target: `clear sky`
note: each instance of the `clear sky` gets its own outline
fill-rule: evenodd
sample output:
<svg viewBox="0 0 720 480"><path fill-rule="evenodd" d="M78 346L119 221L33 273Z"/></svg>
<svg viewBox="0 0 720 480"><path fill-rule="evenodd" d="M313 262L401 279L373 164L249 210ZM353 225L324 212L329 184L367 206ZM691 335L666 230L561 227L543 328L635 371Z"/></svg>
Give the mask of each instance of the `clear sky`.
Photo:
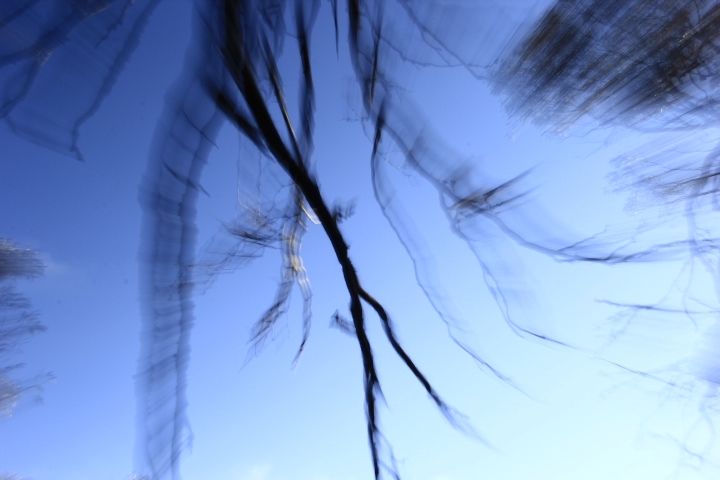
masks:
<svg viewBox="0 0 720 480"><path fill-rule="evenodd" d="M515 336L504 320L471 249L450 231L434 190L390 151L384 165L417 235L425 267L436 270L435 283L462 323L456 334L514 382L502 382L460 350L414 280L413 265L373 199L370 177L371 142L356 113L361 107L345 49L336 57L329 3L323 1L313 39L317 101L315 166L322 190L329 201L355 202L357 213L342 225L362 282L389 310L405 348L448 402L465 415L484 441L471 438L451 428L383 339L379 323L368 314L386 405L381 406L381 426L393 447L402 478L423 480L604 479L716 478L720 471L712 429L717 419L717 397L712 385L691 374L689 359L709 319L700 317L698 327L685 317L642 313L623 330L622 310L602 302L649 304L669 293L669 302L679 300L675 286L687 278L681 262L608 266L561 263L522 248L495 232L476 243L510 299L512 315L522 326L563 341L570 347ZM179 72L190 35L190 1L170 0L160 4L130 62L98 112L80 131L84 163L28 142L0 129L0 235L39 250L47 268L45 277L18 284L32 300L48 330L21 348L25 375L51 371L55 379L44 384L40 404L30 394L10 419L0 419L0 474L13 473L35 480L125 480L132 473L135 444L135 386L141 321L138 282L141 210L137 193L165 92ZM292 305L260 353L248 343L252 325L271 303L280 274L279 253L270 249L252 265L198 290L188 387L189 414L194 440L182 463L183 478L243 480L351 480L372 478L364 415L361 360L355 339L329 326L333 311L346 312L348 299L334 255L320 227L311 225L302 252L313 289L313 327L307 348L296 367L291 364L302 336L302 296L295 290ZM625 197L607 192L611 158L654 139L616 130L558 139L509 119L487 86L461 69L420 69L408 76L407 91L432 121L436 132L493 185L535 168L519 185L530 193L507 217L540 240L564 237L576 241L613 225L638 226L658 214L624 212ZM255 159L238 147L238 134L226 125L204 173L198 210L199 246L205 245L236 212L237 174ZM711 298L702 272L697 272L695 296ZM654 377L635 375L611 362L653 373ZM294 73L295 60L280 65ZM706 462L691 453L708 453Z"/></svg>

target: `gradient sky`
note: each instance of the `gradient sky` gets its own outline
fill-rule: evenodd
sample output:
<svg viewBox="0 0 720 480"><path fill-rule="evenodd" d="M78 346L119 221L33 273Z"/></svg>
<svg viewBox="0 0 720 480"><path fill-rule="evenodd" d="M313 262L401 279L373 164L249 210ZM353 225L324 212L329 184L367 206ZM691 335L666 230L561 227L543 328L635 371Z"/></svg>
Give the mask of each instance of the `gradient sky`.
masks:
<svg viewBox="0 0 720 480"><path fill-rule="evenodd" d="M716 478L718 466L683 452L682 444L694 451L716 448L700 410L717 400L713 390L688 372L687 361L699 337L695 326L685 318L640 317L618 337L610 335L622 326L619 309L597 300L643 304L659 300L683 274L681 262L613 266L560 264L496 236L483 243L515 303L512 314L573 348L519 338L506 326L471 250L450 231L434 190L390 153L386 165L414 229L424 238L419 248L463 324L462 338L515 383L514 387L497 379L453 344L444 325L415 282L412 264L372 197L369 160L372 146L354 112L360 108L345 51L336 58L329 4L323 3L313 40L318 97L315 163L321 187L328 200L355 201L357 213L342 226L360 277L391 313L406 349L449 403L466 415L483 440L470 438L451 428L383 340L379 324L369 315L370 335L377 342L380 379L387 405L381 407L381 423L404 478L421 480L604 479ZM18 285L32 300L48 330L21 348L25 375L48 371L56 378L44 385L39 405L31 394L11 418L0 420L0 473L14 473L36 480L122 480L132 473L135 436L135 375L139 350L138 258L141 208L137 199L155 122L162 108L163 94L180 70L189 35L190 2L175 0L161 4L146 30L141 44L98 113L80 132L84 163L41 148L0 129L0 235L39 250L48 270L44 277ZM302 335L299 291L272 338L258 354L248 342L252 324L270 304L281 270L277 251L197 292L189 380L189 416L195 441L181 464L184 479L273 480L355 480L372 478L363 407L361 360L355 339L329 327L332 312L347 309L348 300L336 262L320 227L311 226L302 252L313 288L313 330L298 366L291 365ZM657 213L625 213L623 196L608 193L609 159L649 140L624 131L599 131L585 136L553 137L509 119L487 86L460 69L419 70L408 82L409 92L431 119L438 133L496 185L534 167L522 185L530 192L519 208L517 221L536 222L546 234L578 240L612 225L641 223ZM238 135L226 126L201 181L210 195L201 197L198 208L199 246L204 245L236 213L237 171L249 157L238 149ZM650 372L677 385L630 373L611 362Z"/></svg>

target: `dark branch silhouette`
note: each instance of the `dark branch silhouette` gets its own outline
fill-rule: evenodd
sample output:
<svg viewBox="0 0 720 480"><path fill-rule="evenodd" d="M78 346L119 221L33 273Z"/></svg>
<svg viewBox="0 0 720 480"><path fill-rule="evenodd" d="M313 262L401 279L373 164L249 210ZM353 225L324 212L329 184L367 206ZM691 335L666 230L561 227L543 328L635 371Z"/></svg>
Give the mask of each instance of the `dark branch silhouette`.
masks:
<svg viewBox="0 0 720 480"><path fill-rule="evenodd" d="M473 250L486 285L509 328L522 338L576 349L513 312L518 301L504 284L503 271L513 260L487 248L494 236L560 262L587 262L608 265L684 257L688 251L707 268L716 269L717 232L698 228L699 204L715 209L718 171L715 152L699 167L658 162L648 169L634 167L633 189L646 188L671 202L685 201L690 236L659 242L646 242L643 231L607 231L581 240L564 238L560 227L522 212L530 190L526 182L532 171L498 182L487 178L443 140L403 89L406 70L430 66L463 68L478 79L489 79L507 100L510 113L564 130L588 115L604 123L624 123L640 128L695 128L714 124L717 76L717 35L720 11L712 1L564 0L552 7L527 36L515 36L514 8L468 2L348 0L344 7L331 0L336 56L348 54L362 100L362 123L372 135L371 180L376 201L414 264L416 279L453 340L481 366L505 382L512 383L487 357L461 338L462 328L435 282L431 264L423 257L423 245L394 195L383 154L398 150L408 166L438 192L439 205L452 231ZM403 347L381 298L365 289L341 225L352 213L352 207L339 207L325 198L313 166L315 106L312 36L321 2L317 0L196 0L194 7L193 36L181 75L169 92L156 130L140 195L143 208L142 283L144 317L138 383L140 470L154 480L179 477L180 456L192 439L186 415L186 393L195 286L203 280L246 264L272 248L282 256L281 277L274 300L251 330L255 349L260 349L287 308L295 285L303 296L303 333L295 362L307 346L310 331L312 292L302 258L303 235L312 223L322 227L340 267L349 301L349 319L336 312L331 324L355 337L362 360L367 430L375 479L386 473L400 478L389 443L380 430L378 401L382 396L373 344L367 333L367 307L376 315L393 350L453 426L479 438L464 417L447 404ZM0 45L0 115L17 134L81 159L78 138L82 124L93 115L116 82L158 0L36 1L9 1L0 8L0 34L19 40ZM258 161L258 200L241 205L239 217L224 225L225 235L198 256L195 219L202 173L221 127L228 122L247 140L246 166ZM296 55L300 62L297 111L287 103L286 74L278 65L282 55ZM518 41L498 59L500 47L517 37ZM341 29L347 28L347 43L341 41Z"/></svg>

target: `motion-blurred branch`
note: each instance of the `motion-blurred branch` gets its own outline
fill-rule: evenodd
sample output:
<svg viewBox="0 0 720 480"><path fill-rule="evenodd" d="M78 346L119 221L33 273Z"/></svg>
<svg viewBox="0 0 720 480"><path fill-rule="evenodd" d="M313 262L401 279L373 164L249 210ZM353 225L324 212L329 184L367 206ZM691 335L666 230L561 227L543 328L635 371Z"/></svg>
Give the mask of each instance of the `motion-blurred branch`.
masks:
<svg viewBox="0 0 720 480"><path fill-rule="evenodd" d="M719 199L720 146L701 152L705 145L698 141L702 129L717 142L720 99L720 2L712 0L556 0L541 19L529 28L498 62L492 77L496 92L504 96L509 114L530 120L554 132L564 132L578 126L627 126L643 132L687 132L680 136L669 136L614 160L610 181L617 192L630 194L628 208L633 212L658 208L658 219L645 221L636 231L604 232L582 243L581 248L603 253L595 257L609 263L678 259L685 261L671 289L652 305L619 305L621 324L611 337L614 342L640 314L682 315L698 327L698 308L710 313L714 323L702 329L702 340L688 360L684 372L704 382L706 393L700 407L701 415L681 443L686 455L704 461L715 447L714 435L699 449L690 449L690 435L699 425L714 432L714 417L710 413L717 401L720 312L720 230L718 226ZM659 229L675 219L686 223L685 234L670 233L673 238L625 254L637 236ZM713 284L714 301L704 301L694 296L693 281L704 272ZM679 306L670 303L670 292L680 293Z"/></svg>
<svg viewBox="0 0 720 480"><path fill-rule="evenodd" d="M472 249L487 286L510 329L525 338L563 344L515 312L522 298L505 285L523 272L512 254L497 247L511 243L560 261L618 264L667 258L691 246L703 260L715 255L717 235L706 235L693 223L690 237L636 248L635 232L593 236L582 241L564 239L557 226L531 217L521 208L528 199L527 173L497 182L457 153L433 128L431 122L403 89L407 70L430 66L461 67L479 79L490 79L507 99L510 112L564 130L587 114L607 123L622 122L640 128L694 128L714 124L718 70L716 37L720 23L720 10L713 1L562 0L499 62L497 49L514 36L513 7L474 1L347 0L345 11L331 1L336 53L340 55L340 29L347 27L347 51L362 100L364 125L372 137L372 182L377 203L413 261L417 280L455 342L491 373L509 382L488 357L459 339L458 322L437 293L430 267L422 263L422 240L416 239L383 165L384 151L400 151L406 165L436 190L450 229ZM270 247L282 255L282 278L273 302L252 330L255 348L260 348L287 307L293 289L298 286L303 298L303 333L298 355L306 348L310 327L310 275L302 261L302 243L306 229L317 223L329 240L349 297L349 321L338 312L333 324L357 339L362 360L367 427L375 478L386 472L398 478L391 449L379 428L378 402L382 394L364 306L376 312L391 347L453 426L472 433L462 417L445 403L402 346L385 306L363 286L340 224L352 211L333 207L322 191L314 166L316 93L311 38L321 4L319 0L196 0L194 11L194 32L182 73L167 95L164 111L157 126L140 197L144 211L142 284L144 315L138 388L140 471L153 479L178 478L181 453L191 440L185 411L194 290L201 270L212 274L250 262ZM1 6L0 34L14 41L0 44L0 115L17 133L80 158L77 141L80 126L98 109L136 45L143 26L159 0L111 1L40 0L33 2L10 1ZM253 198L242 198L237 218L226 225L231 247L219 250L219 261L197 262L195 216L201 176L221 126L228 121L246 139L251 153L240 161L248 171L257 159L257 175L240 176L238 183L254 192ZM688 176L656 175L638 184L659 185L663 195L685 192L688 222L695 222L696 201L715 202L717 170L714 155ZM300 65L297 109L288 104L285 82L293 76L282 70L280 60L293 46ZM551 243L532 240L526 232L534 228L556 234Z"/></svg>
<svg viewBox="0 0 720 480"><path fill-rule="evenodd" d="M12 373L23 365L6 363L19 346L27 341L32 336L45 330L38 320L39 315L37 311L30 310L31 306L30 300L24 295L16 291L14 283L19 278L35 278L43 274L44 266L38 257L37 251L31 249L18 247L15 243L7 239L0 238L0 361L0 416L11 416L22 394L26 391L39 388L38 382L21 381L13 378Z"/></svg>

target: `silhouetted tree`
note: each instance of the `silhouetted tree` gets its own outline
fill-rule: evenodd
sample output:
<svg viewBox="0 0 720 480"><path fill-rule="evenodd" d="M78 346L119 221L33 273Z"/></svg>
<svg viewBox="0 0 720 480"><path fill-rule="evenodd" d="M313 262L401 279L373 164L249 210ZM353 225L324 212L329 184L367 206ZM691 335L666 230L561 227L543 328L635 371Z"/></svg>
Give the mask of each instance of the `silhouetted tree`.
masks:
<svg viewBox="0 0 720 480"><path fill-rule="evenodd" d="M14 281L20 278L32 278L42 275L44 268L42 263L37 257L37 252L33 250L19 247L9 240L0 238L0 362L0 416L10 416L18 402L23 392L35 386L13 378L12 372L23 365L19 364L8 363L19 345L27 341L29 337L46 329L38 321L38 312L30 310L31 306L29 299L24 295L16 291Z"/></svg>
<svg viewBox="0 0 720 480"><path fill-rule="evenodd" d="M451 423L469 433L473 431L444 401L401 346L383 302L363 286L341 225L351 210L333 206L323 194L312 164L315 102L312 37L320 0L197 0L194 9L194 34L182 74L170 91L156 133L141 192L144 211L143 266L144 314L139 403L145 466L152 479L179 478L179 458L186 443L186 378L193 313L192 294L198 280L195 217L201 174L222 124L229 122L248 140L263 163L281 172L288 182L265 186L264 198L227 228L236 241L229 253L210 265L211 272L250 261L271 245L282 251L283 275L274 301L252 330L255 342L262 343L287 305L292 289L298 285L304 300L302 352L309 334L311 293L300 251L308 220L324 229L341 269L349 300L349 321L336 314L335 323L356 337L362 358L368 436L376 479L384 470L397 477L390 448L378 428L379 381L371 341L366 332L368 308L378 316L390 345ZM561 261L624 262L649 259L686 247L687 241L648 250L611 248L597 239L542 245L523 236L506 219L525 192L519 187L524 175L497 184L469 172L468 163L443 141L400 86L407 67L448 66L463 68L479 79L495 76L506 83L503 92L510 92L512 112L530 112L540 120L564 127L594 108L636 121L636 108L662 110L662 102L683 105L691 119L709 118L710 105L701 110L677 84L689 74L713 65L712 46L704 41L687 42L672 26L687 21L709 37L713 29L695 12L684 13L675 3L611 2L562 2L544 18L535 36L521 44L497 70L495 46L508 39L514 29L504 21L508 12L469 2L348 0L343 8L331 0L337 52L349 55L362 102L362 117L372 136L372 183L377 202L415 264L417 280L458 345L497 377L508 380L454 334L454 320L432 288L383 166L384 151L399 150L408 166L436 189L450 227L474 251L487 283L509 327L520 336L558 342L510 314L511 300L498 276L505 260L480 248L481 240L500 233L515 243ZM0 115L17 133L82 159L78 144L79 129L106 96L138 40L142 27L159 0L34 1L8 1L0 7L0 33L10 40L0 45ZM635 11L659 11L648 19L671 28L654 40L654 24L639 28L620 22L624 34L637 43L649 40L644 61L632 56L638 45L625 44L612 61L613 44L591 49L591 38L610 38L611 24ZM296 110L286 103L286 75L277 64L290 48L300 60L299 105ZM596 30L573 18L591 15L603 19ZM578 4L581 14L564 14L566 6ZM648 77L645 61L662 71ZM712 4L702 2L702 12L713 12ZM347 28L347 39L341 43L341 29ZM627 71L618 74L617 65L627 65ZM698 124L685 119L683 125L694 127Z"/></svg>
<svg viewBox="0 0 720 480"><path fill-rule="evenodd" d="M616 191L629 194L628 208L633 211L658 209L658 218L646 218L640 228L615 237L622 241L607 241L610 235L593 238L595 245L604 240L609 253L626 239L640 237L677 219L686 222L685 234L665 232L666 242L653 244L622 261L643 260L648 253L657 258L682 258L686 260L673 288L683 293L678 304L669 299L670 291L653 304L620 305L626 326L641 313L660 315L683 315L697 325L704 325L703 339L688 362L687 371L705 384L705 398L700 407L700 420L690 428L690 432L703 422L713 432L720 373L718 331L720 324L717 303L720 298L720 232L718 228L720 156L720 145L702 152L708 137L717 142L720 72L720 3L714 0L557 0L538 21L519 34L493 68L493 82L497 92L504 96L509 113L556 132L586 131L593 128L623 126L650 133L673 133L613 160L615 169L609 177ZM710 302L694 295L694 282L706 283L710 279L716 299ZM698 448L683 447L690 458L703 458L715 448L713 439ZM704 129L710 132L701 142L697 134ZM696 280L703 272L709 276Z"/></svg>
<svg viewBox="0 0 720 480"><path fill-rule="evenodd" d="M627 126L646 132L682 131L694 132L717 126L720 71L720 3L712 0L664 0L657 2L638 0L557 0L538 22L531 26L496 64L492 76L496 91L504 96L510 113L555 131L595 128L599 126ZM645 258L645 254L673 255L687 250L711 271L716 271L717 230L707 218L718 210L718 147L704 157L696 152L692 137L670 137L659 144L649 145L614 160L616 168L610 179L618 191L631 193L629 208L660 207L684 217L688 225L688 237L664 244L622 259L628 261Z"/></svg>

